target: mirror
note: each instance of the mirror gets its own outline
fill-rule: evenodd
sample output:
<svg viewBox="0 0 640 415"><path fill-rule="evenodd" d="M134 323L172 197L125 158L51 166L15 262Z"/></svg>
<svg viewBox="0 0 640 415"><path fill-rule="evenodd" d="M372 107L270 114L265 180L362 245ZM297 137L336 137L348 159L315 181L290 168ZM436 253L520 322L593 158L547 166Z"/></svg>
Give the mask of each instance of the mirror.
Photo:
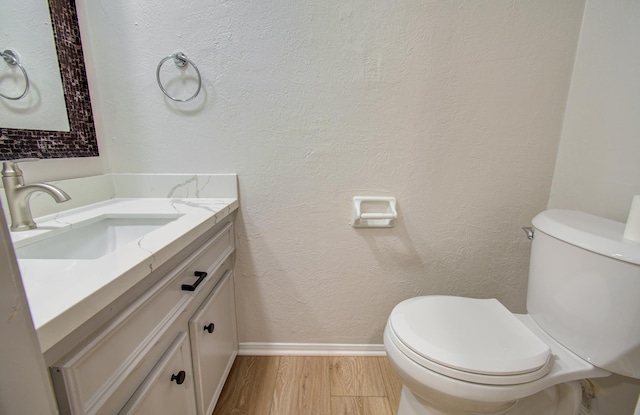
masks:
<svg viewBox="0 0 640 415"><path fill-rule="evenodd" d="M0 60L0 110L0 127L17 129L69 131L68 119L62 83L47 0L3 0L8 6L8 13L0 13L0 26L3 30L3 35L0 41L0 53L4 54L7 50L15 52L22 68L7 58ZM38 22L43 24L25 24L25 22Z"/></svg>
<svg viewBox="0 0 640 415"><path fill-rule="evenodd" d="M49 0L49 8L62 83L68 117L69 131L30 130L0 127L0 159L6 160L30 157L50 158L94 157L99 155L84 61L76 10L74 1L66 0Z"/></svg>

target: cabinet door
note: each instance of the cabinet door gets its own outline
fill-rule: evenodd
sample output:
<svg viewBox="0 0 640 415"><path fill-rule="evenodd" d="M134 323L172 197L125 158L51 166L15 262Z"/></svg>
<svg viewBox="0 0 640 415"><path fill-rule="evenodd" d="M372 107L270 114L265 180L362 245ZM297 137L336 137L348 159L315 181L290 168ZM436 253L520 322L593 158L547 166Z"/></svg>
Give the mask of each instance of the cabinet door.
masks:
<svg viewBox="0 0 640 415"><path fill-rule="evenodd" d="M238 347L236 321L235 299L233 285L233 275L231 271L226 274L190 321L189 325L196 394L196 402L199 415L210 415L220 394L229 371L237 353Z"/></svg>
<svg viewBox="0 0 640 415"><path fill-rule="evenodd" d="M191 364L189 342L185 332L181 332L162 358L119 414L129 415L133 414L144 415L175 414L196 415L195 407L193 381L191 374Z"/></svg>

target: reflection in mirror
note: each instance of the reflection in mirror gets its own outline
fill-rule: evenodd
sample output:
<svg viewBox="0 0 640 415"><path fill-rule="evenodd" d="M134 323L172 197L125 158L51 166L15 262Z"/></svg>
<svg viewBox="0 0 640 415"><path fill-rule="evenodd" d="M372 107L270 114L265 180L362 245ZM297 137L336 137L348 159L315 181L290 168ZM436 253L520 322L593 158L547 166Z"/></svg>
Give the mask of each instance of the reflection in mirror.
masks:
<svg viewBox="0 0 640 415"><path fill-rule="evenodd" d="M14 100L0 97L0 126L4 128L39 130L69 131L69 127L63 89L47 0L4 0L9 3L8 12L0 13L0 26L3 30L3 36L0 42L0 53L8 49L17 53L19 61L30 79L28 91L24 97ZM10 97L19 97L26 88L26 78L18 67L2 59L0 63L0 94Z"/></svg>
<svg viewBox="0 0 640 415"><path fill-rule="evenodd" d="M49 158L90 157L99 156L87 81L76 11L75 2L68 0L49 0L49 8L61 78L68 121L68 131L56 131L50 128L42 129L11 128L4 124L0 124L0 159L13 159L30 157ZM22 22L22 24L29 26L32 20Z"/></svg>

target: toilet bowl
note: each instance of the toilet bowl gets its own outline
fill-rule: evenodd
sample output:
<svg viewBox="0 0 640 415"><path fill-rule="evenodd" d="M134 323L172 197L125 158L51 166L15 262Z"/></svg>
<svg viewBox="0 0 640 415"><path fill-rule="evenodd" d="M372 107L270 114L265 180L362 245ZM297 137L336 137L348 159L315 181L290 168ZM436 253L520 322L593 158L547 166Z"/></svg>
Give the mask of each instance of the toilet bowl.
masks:
<svg viewBox="0 0 640 415"><path fill-rule="evenodd" d="M640 378L640 307L629 293L640 292L640 245L630 245L622 240L622 224L579 212L554 210L541 213L535 218L527 303L529 314L514 315L496 299L478 299L448 296L424 296L404 300L393 309L384 331L384 343L388 358L403 384L398 415L436 415L489 414L518 415L578 415L582 395L579 380L605 376L613 372ZM592 284L584 290L580 282Z"/></svg>
<svg viewBox="0 0 640 415"><path fill-rule="evenodd" d="M563 412L558 412L555 406L549 409L548 415L577 415L580 401L580 386L573 381L582 379L608 376L610 372L597 368L574 354L545 333L529 315L513 315L495 299L482 300L458 297L427 296L408 299L396 306L385 328L384 343L388 358L405 385L403 392L403 405L413 410L399 412L400 415L525 413L523 398L540 400L547 396L556 396L556 406L563 405ZM572 383L564 389L558 390L557 385ZM546 415L539 407L535 415ZM437 339L440 343L434 345L430 339ZM504 362L498 362L500 354L504 357ZM469 319L463 319L463 313L468 313Z"/></svg>

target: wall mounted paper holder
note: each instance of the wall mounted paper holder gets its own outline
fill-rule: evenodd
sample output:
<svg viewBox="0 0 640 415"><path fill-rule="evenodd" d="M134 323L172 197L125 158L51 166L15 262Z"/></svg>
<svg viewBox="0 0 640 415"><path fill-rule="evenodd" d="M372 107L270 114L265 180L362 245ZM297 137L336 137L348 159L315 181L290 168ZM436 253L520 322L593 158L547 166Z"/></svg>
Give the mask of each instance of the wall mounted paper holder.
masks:
<svg viewBox="0 0 640 415"><path fill-rule="evenodd" d="M398 216L397 209L397 202L395 197L353 196L353 218L352 227L393 227Z"/></svg>

